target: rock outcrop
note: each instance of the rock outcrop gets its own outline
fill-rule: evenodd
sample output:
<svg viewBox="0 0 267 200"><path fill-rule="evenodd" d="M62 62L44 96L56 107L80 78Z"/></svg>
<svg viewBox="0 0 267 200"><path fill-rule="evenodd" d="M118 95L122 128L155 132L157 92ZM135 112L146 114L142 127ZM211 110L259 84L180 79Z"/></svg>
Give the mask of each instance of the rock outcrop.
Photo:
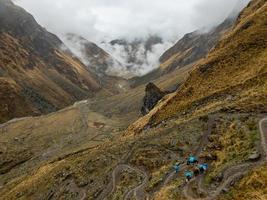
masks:
<svg viewBox="0 0 267 200"><path fill-rule="evenodd" d="M151 83L149 83L146 87L146 92L145 96L143 100L143 105L141 109L142 116L143 115L145 115L149 113L149 111L153 109L156 105L166 94L166 92L162 92L155 84Z"/></svg>

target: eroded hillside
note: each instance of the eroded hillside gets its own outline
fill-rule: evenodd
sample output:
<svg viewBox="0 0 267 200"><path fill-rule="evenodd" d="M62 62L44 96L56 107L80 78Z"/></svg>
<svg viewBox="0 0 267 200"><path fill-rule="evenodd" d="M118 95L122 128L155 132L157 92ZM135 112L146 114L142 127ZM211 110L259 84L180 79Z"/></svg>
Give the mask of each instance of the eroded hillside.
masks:
<svg viewBox="0 0 267 200"><path fill-rule="evenodd" d="M70 52L62 50L63 44L56 36L48 32L43 28L37 24L33 17L21 8L14 5L11 1L5 0L0 0L0 7L0 72L1 90L0 122L4 122L12 118L51 112L65 107L76 101L92 96L95 92L99 90L100 86L94 75L89 71L86 68L78 59L74 58Z"/></svg>
<svg viewBox="0 0 267 200"><path fill-rule="evenodd" d="M189 77L176 93L166 101L162 102L159 107L154 109L151 113L137 122L132 128L141 129L148 124L157 124L164 120L174 117L182 120L196 116L200 116L208 112L227 111L252 112L259 113L266 110L266 73L267 68L266 55L267 35L265 23L266 23L266 8L265 1L252 1L249 7L244 10L240 15L238 20L232 31L228 32L206 59L195 65L194 70L190 73Z"/></svg>
<svg viewBox="0 0 267 200"><path fill-rule="evenodd" d="M267 6L265 0L253 0L240 15L232 30L230 30L209 54L207 58L197 63L192 71L190 67L179 69L158 79L155 83L165 90L174 85L181 85L177 91L164 97L148 115L139 119L125 131L127 125L137 118L137 108L142 108L137 103L144 95L144 86L140 86L128 92L114 96L109 99L81 102L67 109L51 115L11 122L1 126L0 139L0 198L5 199L134 199L176 200L186 199L266 199L266 195L267 127L266 111L267 81L266 40ZM195 168L185 163L190 154L196 155L201 163L208 163L208 171L204 174L195 177L188 182L185 181L184 172ZM181 163L180 173L176 173L173 167L177 162Z"/></svg>

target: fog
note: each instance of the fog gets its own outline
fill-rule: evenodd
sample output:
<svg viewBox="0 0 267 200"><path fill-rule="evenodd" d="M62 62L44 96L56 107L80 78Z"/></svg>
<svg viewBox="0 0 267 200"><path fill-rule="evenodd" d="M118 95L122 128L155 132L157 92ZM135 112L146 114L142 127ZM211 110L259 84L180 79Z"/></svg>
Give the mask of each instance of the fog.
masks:
<svg viewBox="0 0 267 200"><path fill-rule="evenodd" d="M18 0L13 1L24 8L33 15L38 22L48 30L63 38L66 33L74 33L100 45L124 63L124 52L118 52L118 50L123 51L123 49L107 47L108 41L123 38L128 40L132 40L136 38L145 38L152 34L162 37L164 42L161 46L155 46L148 56L145 56L144 66L135 67L139 74L144 74L156 67L159 56L176 41L185 34L192 31L203 28L206 30L220 23L228 16L238 12L247 4L249 0L167 0L93 0L44 0L40 1L32 0ZM102 45L104 40L106 44Z"/></svg>

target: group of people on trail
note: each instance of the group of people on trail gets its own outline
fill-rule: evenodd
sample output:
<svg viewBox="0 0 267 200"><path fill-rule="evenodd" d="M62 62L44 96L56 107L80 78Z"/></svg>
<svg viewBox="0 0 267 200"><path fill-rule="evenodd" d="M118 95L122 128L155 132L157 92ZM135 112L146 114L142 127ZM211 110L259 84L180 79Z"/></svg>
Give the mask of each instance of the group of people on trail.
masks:
<svg viewBox="0 0 267 200"><path fill-rule="evenodd" d="M206 163L199 164L197 157L190 155L187 160L187 165L189 166L193 166L194 168L194 170L193 171L189 170L185 171L184 176L185 174L186 181L188 182L194 177L192 176L197 176L204 173L208 170L208 164ZM175 173L179 173L179 172L181 168L181 163L176 163L174 166Z"/></svg>

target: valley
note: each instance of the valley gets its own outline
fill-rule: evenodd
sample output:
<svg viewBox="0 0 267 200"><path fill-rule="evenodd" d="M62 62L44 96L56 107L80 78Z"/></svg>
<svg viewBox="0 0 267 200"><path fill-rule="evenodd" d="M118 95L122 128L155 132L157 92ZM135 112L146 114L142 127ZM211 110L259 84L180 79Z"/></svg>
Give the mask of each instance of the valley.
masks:
<svg viewBox="0 0 267 200"><path fill-rule="evenodd" d="M91 60L90 65L83 62L68 49L63 50L51 41L64 45L59 39L44 30L30 17L41 39L46 38L42 45L51 44L49 48L31 49L34 40L26 34L22 37L19 32L25 29L21 27L17 33L16 25L6 28L12 22L6 22L4 14L0 13L0 95L1 108L0 117L0 160L0 200L32 199L53 200L61 199L80 200L178 200L214 200L267 199L267 25L267 0L252 0L236 18L226 20L207 33L198 34L197 31L186 35L160 57L159 68L143 76L130 78L113 76L107 72L110 59L117 62L112 56L94 44L78 36L68 35L83 41L86 51L84 56ZM195 175L187 181L184 174L189 171L195 172L198 165L188 164L188 158L193 155L197 157L199 164L204 163L208 165L207 171ZM15 15L30 16L8 0L0 0L0 12L8 7ZM34 87L35 95L21 92ZM19 54L12 60L12 49ZM121 43L126 46L125 41L115 40L114 44ZM152 38L152 42L160 42L158 37ZM180 167L177 172L174 168L178 162ZM35 61L34 65L30 67L28 61Z"/></svg>

